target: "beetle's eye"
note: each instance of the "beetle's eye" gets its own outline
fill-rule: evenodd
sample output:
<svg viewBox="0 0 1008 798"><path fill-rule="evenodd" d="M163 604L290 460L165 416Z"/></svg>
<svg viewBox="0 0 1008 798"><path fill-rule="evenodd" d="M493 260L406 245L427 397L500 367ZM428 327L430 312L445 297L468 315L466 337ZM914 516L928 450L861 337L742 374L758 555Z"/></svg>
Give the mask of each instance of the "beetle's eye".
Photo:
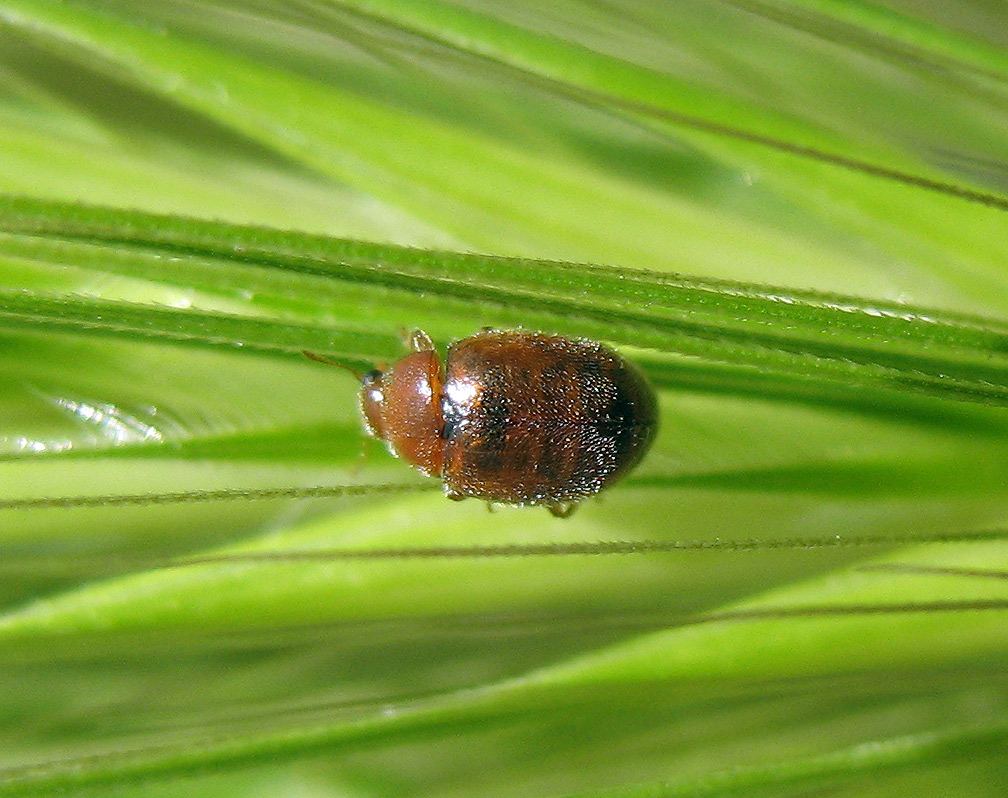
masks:
<svg viewBox="0 0 1008 798"><path fill-rule="evenodd" d="M375 369L366 373L362 379L362 386L366 388L374 385L378 383L382 380L383 374L381 371Z"/></svg>

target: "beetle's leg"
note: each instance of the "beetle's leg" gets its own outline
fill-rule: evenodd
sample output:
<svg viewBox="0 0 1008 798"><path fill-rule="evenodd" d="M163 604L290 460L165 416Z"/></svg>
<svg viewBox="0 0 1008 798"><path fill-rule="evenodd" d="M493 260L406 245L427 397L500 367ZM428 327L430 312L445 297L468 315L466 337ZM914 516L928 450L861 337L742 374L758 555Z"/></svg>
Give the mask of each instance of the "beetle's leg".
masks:
<svg viewBox="0 0 1008 798"><path fill-rule="evenodd" d="M496 512L496 510L495 506L493 502L488 501L486 502L487 512L492 513Z"/></svg>
<svg viewBox="0 0 1008 798"><path fill-rule="evenodd" d="M415 329L407 335L403 329L402 334L405 345L412 352L429 352L435 350L434 343L427 333L419 329Z"/></svg>
<svg viewBox="0 0 1008 798"><path fill-rule="evenodd" d="M366 438L362 436L360 442L360 446L358 452L356 461L352 464L348 466L348 473L354 477L358 476L366 463L367 455L366 442Z"/></svg>
<svg viewBox="0 0 1008 798"><path fill-rule="evenodd" d="M547 508L554 517L561 518L567 518L573 513L577 506L575 503L556 503L554 504L547 505Z"/></svg>
<svg viewBox="0 0 1008 798"><path fill-rule="evenodd" d="M453 491L446 486L445 487L445 497L453 501L461 501L468 497L463 494Z"/></svg>

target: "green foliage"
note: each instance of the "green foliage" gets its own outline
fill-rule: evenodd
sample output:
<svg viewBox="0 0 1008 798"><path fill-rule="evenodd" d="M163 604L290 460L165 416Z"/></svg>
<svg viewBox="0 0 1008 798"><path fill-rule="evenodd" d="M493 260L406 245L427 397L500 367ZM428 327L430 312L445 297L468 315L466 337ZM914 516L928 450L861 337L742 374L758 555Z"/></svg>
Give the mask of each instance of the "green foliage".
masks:
<svg viewBox="0 0 1008 798"><path fill-rule="evenodd" d="M500 796L852 795L999 795L1005 779L1008 635L1008 334L1005 16L997 5L801 2L454 3L362 0L337 4L256 0L76 3L0 1L0 633L0 794ZM660 394L662 433L635 474L563 522L540 510L445 502L437 487L361 436L352 375L305 359L307 349L361 370L398 356L401 330L424 327L441 347L484 326L522 326L610 341L642 366Z"/></svg>

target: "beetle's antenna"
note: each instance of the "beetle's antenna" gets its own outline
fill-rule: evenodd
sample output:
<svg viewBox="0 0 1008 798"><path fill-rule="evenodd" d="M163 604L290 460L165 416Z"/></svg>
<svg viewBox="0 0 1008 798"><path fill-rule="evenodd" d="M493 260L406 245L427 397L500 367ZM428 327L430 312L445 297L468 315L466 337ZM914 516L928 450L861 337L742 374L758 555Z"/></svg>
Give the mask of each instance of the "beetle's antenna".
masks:
<svg viewBox="0 0 1008 798"><path fill-rule="evenodd" d="M302 350L302 354L310 360L328 365L337 367L349 372L355 376L361 382L364 376L362 372L345 364L318 354L306 350Z"/></svg>

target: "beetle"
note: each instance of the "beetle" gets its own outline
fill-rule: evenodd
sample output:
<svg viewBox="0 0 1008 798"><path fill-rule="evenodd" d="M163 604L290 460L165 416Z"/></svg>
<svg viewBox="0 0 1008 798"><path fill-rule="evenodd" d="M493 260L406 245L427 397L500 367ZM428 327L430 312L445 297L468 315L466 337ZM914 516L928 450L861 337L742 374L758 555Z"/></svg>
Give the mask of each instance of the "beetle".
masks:
<svg viewBox="0 0 1008 798"><path fill-rule="evenodd" d="M371 435L385 441L392 454L402 458L427 475L441 477L447 497L456 500L474 496L492 503L546 506L554 516L567 517L580 501L597 493L639 463L657 433L658 417L655 395L643 374L632 364L601 343L524 330L486 329L451 345L443 365L431 339L423 330L414 330L406 339L410 352L386 371L374 370L362 376L359 403L365 429ZM332 362L306 352L313 359Z"/></svg>

